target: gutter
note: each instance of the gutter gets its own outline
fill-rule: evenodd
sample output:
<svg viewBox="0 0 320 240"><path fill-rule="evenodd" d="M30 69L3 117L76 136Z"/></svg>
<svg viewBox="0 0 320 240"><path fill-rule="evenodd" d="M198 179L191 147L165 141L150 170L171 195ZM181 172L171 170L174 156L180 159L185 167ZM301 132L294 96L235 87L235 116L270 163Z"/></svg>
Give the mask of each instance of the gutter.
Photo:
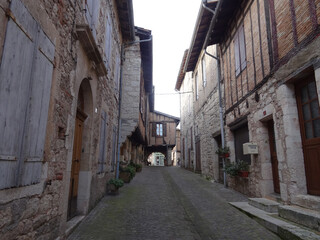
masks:
<svg viewBox="0 0 320 240"><path fill-rule="evenodd" d="M217 17L219 12L221 8L221 6L224 0L219 1L217 6L216 11L212 11L210 8L206 7L205 3L207 3L207 0L202 0L202 7L213 13L213 17L210 24L203 47L201 48L206 52L204 53L211 57L217 61L217 70L218 68L217 77L218 82L219 100L219 115L220 119L221 137L222 148L226 147L225 146L224 128L223 109L222 103L221 84L221 67L220 60L219 56L215 56L207 52L207 48L208 42L209 41L212 30L217 20ZM223 174L224 178L224 187L227 187L226 179L226 175L225 170ZM225 169L225 158L223 158L223 169Z"/></svg>

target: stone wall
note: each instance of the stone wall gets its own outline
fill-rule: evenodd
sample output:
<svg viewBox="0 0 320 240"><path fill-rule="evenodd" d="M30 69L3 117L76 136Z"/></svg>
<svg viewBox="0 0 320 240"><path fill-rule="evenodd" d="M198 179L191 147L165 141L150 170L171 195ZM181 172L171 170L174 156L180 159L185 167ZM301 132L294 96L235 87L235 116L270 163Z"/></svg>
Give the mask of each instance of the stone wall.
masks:
<svg viewBox="0 0 320 240"><path fill-rule="evenodd" d="M102 56L104 55L105 41L105 20L108 13L111 17L113 28L113 49L111 55L111 61L107 75L98 74L96 67L89 58L81 43L76 39L75 28L78 24L86 24L84 13L84 1L32 1L22 0L27 9L40 25L45 33L55 46L55 53L50 100L48 123L46 133L45 151L42 170L41 183L30 186L0 190L0 239L54 239L59 236L63 236L66 229L68 202L73 145L74 128L79 88L84 87L85 108L88 116L84 123L85 128L83 138L84 145L80 168L78 212L85 215L104 194L107 179L114 175L111 171L112 147L112 129L117 126L118 110L118 92L115 79L117 66L116 58L119 57L122 38L120 33L115 0L101 1L97 31L96 43ZM106 166L105 172L97 174L100 134L100 118L102 109L107 112ZM0 21L0 56L2 51L2 44L6 30L5 21ZM3 9L9 6L8 1L1 0L0 19L5 19Z"/></svg>

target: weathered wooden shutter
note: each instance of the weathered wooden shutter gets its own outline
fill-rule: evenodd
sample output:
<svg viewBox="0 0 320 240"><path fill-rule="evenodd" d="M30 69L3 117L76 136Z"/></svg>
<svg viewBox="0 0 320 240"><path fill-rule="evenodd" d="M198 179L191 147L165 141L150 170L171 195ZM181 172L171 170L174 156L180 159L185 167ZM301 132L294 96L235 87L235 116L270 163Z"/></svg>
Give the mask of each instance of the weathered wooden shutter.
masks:
<svg viewBox="0 0 320 240"><path fill-rule="evenodd" d="M155 137L156 135L156 123L152 123L152 137Z"/></svg>
<svg viewBox="0 0 320 240"><path fill-rule="evenodd" d="M246 65L246 51L245 42L244 29L243 25L242 25L239 30L239 42L240 54L241 70L241 71L245 69Z"/></svg>
<svg viewBox="0 0 320 240"><path fill-rule="evenodd" d="M53 67L51 62L54 55L54 46L48 39L24 6L19 0L13 0L11 3L11 10L13 18L10 18L8 22L2 62L0 69L0 131L3 135L0 139L0 189L13 187L21 185L27 185L40 182L43 153L51 85L52 71Z"/></svg>
<svg viewBox="0 0 320 240"><path fill-rule="evenodd" d="M111 171L114 171L115 169L116 164L117 152L117 129L115 126L113 129L112 147L112 158Z"/></svg>
<svg viewBox="0 0 320 240"><path fill-rule="evenodd" d="M93 17L92 19L93 13L93 2L97 0L85 0L85 15L88 23L91 28L92 21Z"/></svg>
<svg viewBox="0 0 320 240"><path fill-rule="evenodd" d="M116 58L115 73L114 78L115 86L116 90L119 90L119 82L120 74L121 62L121 58L118 48L116 51Z"/></svg>
<svg viewBox="0 0 320 240"><path fill-rule="evenodd" d="M101 116L100 136L100 145L99 150L98 169L98 173L104 172L106 163L106 140L107 122L107 115L105 111L102 111Z"/></svg>
<svg viewBox="0 0 320 240"><path fill-rule="evenodd" d="M163 123L163 136L166 137L167 135L167 124L165 123Z"/></svg>
<svg viewBox="0 0 320 240"><path fill-rule="evenodd" d="M112 31L111 18L109 14L108 14L106 22L106 28L105 35L106 33L105 40L105 59L104 59L107 69L110 69L111 67L111 58L112 40Z"/></svg>
<svg viewBox="0 0 320 240"><path fill-rule="evenodd" d="M99 21L100 5L100 0L94 0L92 3L92 18L90 26L92 31L92 33L95 39L96 39L97 29Z"/></svg>
<svg viewBox="0 0 320 240"><path fill-rule="evenodd" d="M239 33L238 31L235 35L234 40L234 44L235 60L235 67L236 77L240 72L241 71L240 64L240 59L239 42Z"/></svg>

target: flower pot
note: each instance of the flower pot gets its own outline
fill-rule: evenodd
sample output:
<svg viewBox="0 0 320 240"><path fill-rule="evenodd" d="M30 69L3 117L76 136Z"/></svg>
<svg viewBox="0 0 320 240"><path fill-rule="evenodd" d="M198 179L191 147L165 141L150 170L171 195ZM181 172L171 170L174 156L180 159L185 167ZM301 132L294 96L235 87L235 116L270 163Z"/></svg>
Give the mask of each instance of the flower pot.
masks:
<svg viewBox="0 0 320 240"><path fill-rule="evenodd" d="M131 176L129 172L120 172L119 177L121 179L126 183L130 183L131 179Z"/></svg>
<svg viewBox="0 0 320 240"><path fill-rule="evenodd" d="M119 192L119 188L117 187L113 184L107 184L107 193L110 195L117 195Z"/></svg>
<svg viewBox="0 0 320 240"><path fill-rule="evenodd" d="M229 158L230 156L230 154L228 153L223 153L225 154L220 154L220 158Z"/></svg>
<svg viewBox="0 0 320 240"><path fill-rule="evenodd" d="M249 172L247 171L239 171L239 176L242 177L247 178L249 174Z"/></svg>

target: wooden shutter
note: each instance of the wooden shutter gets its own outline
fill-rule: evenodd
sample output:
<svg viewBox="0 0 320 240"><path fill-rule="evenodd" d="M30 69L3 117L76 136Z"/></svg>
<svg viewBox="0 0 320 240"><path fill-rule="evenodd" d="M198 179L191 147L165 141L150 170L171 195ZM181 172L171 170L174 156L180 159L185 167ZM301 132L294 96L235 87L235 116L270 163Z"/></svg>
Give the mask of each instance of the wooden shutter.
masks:
<svg viewBox="0 0 320 240"><path fill-rule="evenodd" d="M165 123L163 123L163 136L166 137L167 135L167 124Z"/></svg>
<svg viewBox="0 0 320 240"><path fill-rule="evenodd" d="M236 77L240 72L241 71L240 64L240 59L239 42L239 33L238 31L235 35L234 40L234 44L235 60L235 65Z"/></svg>
<svg viewBox="0 0 320 240"><path fill-rule="evenodd" d="M96 39L97 29L99 22L100 5L100 0L95 0L91 3L93 4L92 7L92 19L90 24L92 33L95 39Z"/></svg>
<svg viewBox="0 0 320 240"><path fill-rule="evenodd" d="M14 19L10 18L8 22L2 62L0 69L0 131L3 135L0 139L0 189L23 185L27 185L40 182L43 153L51 85L52 71L53 68L52 63L54 55L54 46L44 34L37 23L32 17L22 3L18 0L11 1L11 9Z"/></svg>
<svg viewBox="0 0 320 240"><path fill-rule="evenodd" d="M246 51L245 42L244 29L243 25L242 25L239 30L239 39L240 55L240 59L241 71L245 69L246 65Z"/></svg>
<svg viewBox="0 0 320 240"><path fill-rule="evenodd" d="M107 116L105 111L102 111L101 116L100 136L100 145L99 150L98 169L98 173L100 173L104 171L105 170L106 152L106 139L107 121Z"/></svg>
<svg viewBox="0 0 320 240"><path fill-rule="evenodd" d="M190 140L191 144L191 148L190 146L191 150L193 150L193 133L192 129L193 129L191 126L190 130L191 136L190 134L191 142Z"/></svg>
<svg viewBox="0 0 320 240"><path fill-rule="evenodd" d="M152 123L152 137L155 137L156 135L156 123Z"/></svg>
<svg viewBox="0 0 320 240"><path fill-rule="evenodd" d="M85 0L85 15L88 23L90 27L91 27L93 12L93 2L97 0Z"/></svg>
<svg viewBox="0 0 320 240"><path fill-rule="evenodd" d="M113 171L115 170L117 155L117 129L114 125L113 131L112 146L112 159L111 170Z"/></svg>
<svg viewBox="0 0 320 240"><path fill-rule="evenodd" d="M112 40L112 31L111 18L109 14L108 14L106 22L105 40L105 54L104 52L105 58L105 64L108 70L109 69L111 68L111 58Z"/></svg>

